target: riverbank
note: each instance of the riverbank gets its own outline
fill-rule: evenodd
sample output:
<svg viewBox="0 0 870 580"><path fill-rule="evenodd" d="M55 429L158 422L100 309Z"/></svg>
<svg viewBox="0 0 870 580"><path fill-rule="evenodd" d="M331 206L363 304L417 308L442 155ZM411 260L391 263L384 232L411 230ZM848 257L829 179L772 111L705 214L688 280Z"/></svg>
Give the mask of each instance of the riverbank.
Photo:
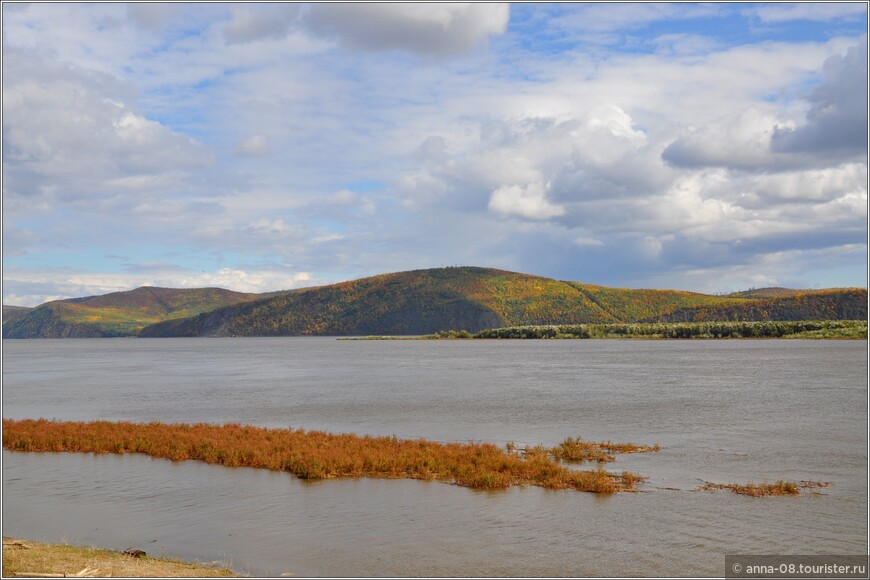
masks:
<svg viewBox="0 0 870 580"><path fill-rule="evenodd" d="M3 537L2 577L192 577L239 577L226 565L220 562L213 565L192 563L166 558L154 558L147 555L137 557L106 549L42 543Z"/></svg>
<svg viewBox="0 0 870 580"><path fill-rule="evenodd" d="M467 331L446 330L435 334L411 337L389 336L344 337L338 340L437 340L488 339L645 339L649 340L664 339L774 339L847 340L867 340L867 320L823 320L816 321L738 321L627 323L601 324L538 325L516 326L486 329L473 334Z"/></svg>

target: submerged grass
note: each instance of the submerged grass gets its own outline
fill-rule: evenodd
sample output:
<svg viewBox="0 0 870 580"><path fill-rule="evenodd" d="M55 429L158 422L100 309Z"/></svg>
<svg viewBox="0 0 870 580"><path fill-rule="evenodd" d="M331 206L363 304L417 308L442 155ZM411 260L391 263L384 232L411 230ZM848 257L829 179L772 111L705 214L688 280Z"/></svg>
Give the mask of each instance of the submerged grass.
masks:
<svg viewBox="0 0 870 580"><path fill-rule="evenodd" d="M570 489L598 493L631 492L642 479L639 475L626 472L618 474L601 469L587 470L569 469L558 462L556 449L537 448L520 453L485 443L442 443L423 440L401 440L394 437L377 437L288 429L271 429L238 425L139 423L98 421L88 422L63 422L41 419L3 420L3 447L13 451L50 452L135 453L174 460L196 460L233 467L254 467L289 472L303 479L323 479L345 477L403 478L444 481L471 488L501 489L516 485L533 485L551 489ZM617 452L617 445L609 442L595 446ZM637 451L654 449L635 446ZM569 439L573 447L580 440Z"/></svg>
<svg viewBox="0 0 870 580"><path fill-rule="evenodd" d="M761 483L735 484L737 483L722 484L707 482L702 485L697 487L696 490L705 491L729 490L737 494L758 497L790 495L800 495L802 489L808 489L825 488L831 486L830 482L812 481L802 481L800 482L779 480L771 483L765 482Z"/></svg>

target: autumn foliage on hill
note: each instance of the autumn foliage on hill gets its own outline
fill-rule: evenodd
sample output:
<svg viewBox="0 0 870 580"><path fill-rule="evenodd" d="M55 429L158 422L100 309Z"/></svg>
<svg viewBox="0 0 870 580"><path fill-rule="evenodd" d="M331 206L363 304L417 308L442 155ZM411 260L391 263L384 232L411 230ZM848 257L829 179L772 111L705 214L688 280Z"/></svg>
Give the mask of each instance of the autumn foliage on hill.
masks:
<svg viewBox="0 0 870 580"><path fill-rule="evenodd" d="M328 286L291 291L263 300L220 309L187 319L169 321L144 329L142 336L408 335L436 333L442 330L464 330L475 332L488 328L524 325L616 323L693 319L713 320L715 315L704 318L705 313L721 312L724 320L836 319L846 317L866 318L866 290L818 292L769 300L728 296L713 296L681 291L615 289L484 268L456 267L387 274ZM798 308L795 315L788 308ZM782 306L778 300L790 301Z"/></svg>
<svg viewBox="0 0 870 580"><path fill-rule="evenodd" d="M145 326L169 319L184 318L225 306L258 298L258 295L234 292L218 288L178 289L151 287L141 287L130 291L110 293L105 295L47 302L3 325L3 338L24 338L35 337L50 338L134 336Z"/></svg>
<svg viewBox="0 0 870 580"><path fill-rule="evenodd" d="M865 289L841 289L814 291L764 289L724 296L669 290L611 288L492 269L471 267L450 267L385 274L326 286L254 295L218 289L174 289L145 287L126 292L46 303L3 325L4 338L139 336L152 337L175 336L422 335L447 330L477 331L504 326L712 321L799 320L867 320L867 293Z"/></svg>

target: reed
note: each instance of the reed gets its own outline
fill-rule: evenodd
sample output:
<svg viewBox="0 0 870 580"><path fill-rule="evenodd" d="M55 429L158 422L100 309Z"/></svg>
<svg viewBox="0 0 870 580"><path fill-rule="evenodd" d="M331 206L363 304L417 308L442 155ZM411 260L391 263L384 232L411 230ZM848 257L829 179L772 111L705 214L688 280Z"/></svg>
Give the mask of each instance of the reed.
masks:
<svg viewBox="0 0 870 580"><path fill-rule="evenodd" d="M445 481L461 486L482 489L502 489L515 485L532 485L553 489L570 489L599 493L631 491L642 478L630 473L615 474L602 469L570 470L552 458L551 450L540 447L538 452L514 453L486 443L442 443L423 440L401 440L394 437L359 436L354 434L336 434L298 429L272 429L238 425L139 423L98 421L88 422L64 422L41 419L8 420L3 419L3 447L13 451L107 453L140 453L176 461L195 460L232 467L254 467L289 472L303 479L324 479L346 477L402 478Z"/></svg>

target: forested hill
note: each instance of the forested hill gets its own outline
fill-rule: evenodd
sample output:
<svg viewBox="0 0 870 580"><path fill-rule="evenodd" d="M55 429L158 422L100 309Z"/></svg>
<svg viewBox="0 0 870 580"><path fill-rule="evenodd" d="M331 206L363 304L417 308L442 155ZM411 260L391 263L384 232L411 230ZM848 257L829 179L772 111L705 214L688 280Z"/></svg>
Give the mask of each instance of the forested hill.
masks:
<svg viewBox="0 0 870 580"><path fill-rule="evenodd" d="M650 322L699 322L722 321L762 321L766 320L783 321L816 320L867 320L867 289L851 288L796 292L776 297L760 298L738 305L705 305L682 308L670 313L649 319Z"/></svg>
<svg viewBox="0 0 870 580"><path fill-rule="evenodd" d="M103 295L47 302L35 308L29 309L18 317L3 323L3 338L49 338L135 336L146 326L166 319L187 317L224 306L263 297L262 295L241 293L217 288L189 289L174 289L154 287L141 287L134 290Z"/></svg>
<svg viewBox="0 0 870 580"><path fill-rule="evenodd" d="M867 319L867 293L865 289L773 292L774 297L714 296L681 291L616 289L485 268L457 267L393 273L327 286L289 291L258 300L221 308L184 319L167 320L145 328L140 335L147 337L184 336L275 336L316 335L425 334L447 329L463 329L473 332L488 328L518 325L604 323L679 320L712 320L721 315L721 320Z"/></svg>
<svg viewBox="0 0 870 580"><path fill-rule="evenodd" d="M2 305L2 323L5 324L23 316L27 314L33 308L8 305Z"/></svg>
<svg viewBox="0 0 870 580"><path fill-rule="evenodd" d="M453 329L475 332L487 328L523 325L736 320L816 320L867 319L867 289L837 289L813 291L777 288L753 290L721 297L681 291L620 289L558 280L500 270L471 267L453 267L386 274L332 285L264 294L244 294L216 288L180 289L149 287L103 295L49 302L32 309L4 308L3 338L41 338L136 336L155 337L184 336L250 336L424 334Z"/></svg>

